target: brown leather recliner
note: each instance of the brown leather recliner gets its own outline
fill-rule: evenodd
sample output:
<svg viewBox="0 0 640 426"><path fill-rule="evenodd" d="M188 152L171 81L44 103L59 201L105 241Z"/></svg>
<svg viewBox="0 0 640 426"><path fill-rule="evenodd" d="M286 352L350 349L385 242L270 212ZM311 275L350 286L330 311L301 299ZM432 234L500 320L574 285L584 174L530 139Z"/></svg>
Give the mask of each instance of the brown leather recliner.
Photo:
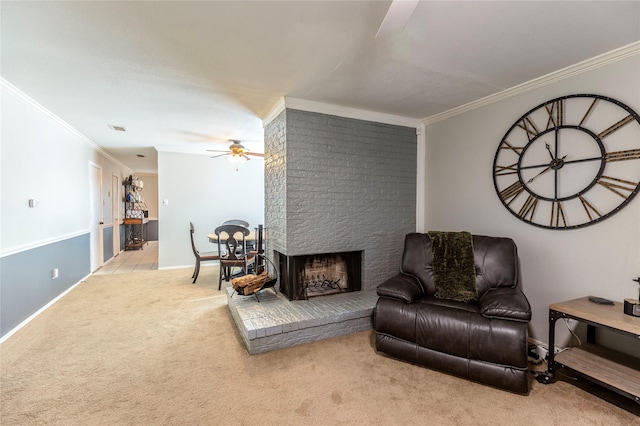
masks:
<svg viewBox="0 0 640 426"><path fill-rule="evenodd" d="M432 245L428 234L411 233L406 236L400 273L380 285L377 289L379 297L374 313L374 327L376 334L376 350L400 359L429 367L517 393L527 394L529 390L527 360L528 323L531 318L531 309L527 298L518 287L517 249L512 239L476 235L472 236L478 295L478 301L469 303L436 298L432 264Z"/></svg>

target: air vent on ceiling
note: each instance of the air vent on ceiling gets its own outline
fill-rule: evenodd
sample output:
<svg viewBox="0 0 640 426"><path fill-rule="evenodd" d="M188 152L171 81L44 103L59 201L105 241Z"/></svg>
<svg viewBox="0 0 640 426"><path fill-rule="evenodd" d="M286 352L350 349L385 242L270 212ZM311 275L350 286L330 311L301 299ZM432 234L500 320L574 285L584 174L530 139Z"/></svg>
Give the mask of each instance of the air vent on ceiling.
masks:
<svg viewBox="0 0 640 426"><path fill-rule="evenodd" d="M126 131L125 127L121 126L109 125L110 128L116 131L126 132L124 131Z"/></svg>

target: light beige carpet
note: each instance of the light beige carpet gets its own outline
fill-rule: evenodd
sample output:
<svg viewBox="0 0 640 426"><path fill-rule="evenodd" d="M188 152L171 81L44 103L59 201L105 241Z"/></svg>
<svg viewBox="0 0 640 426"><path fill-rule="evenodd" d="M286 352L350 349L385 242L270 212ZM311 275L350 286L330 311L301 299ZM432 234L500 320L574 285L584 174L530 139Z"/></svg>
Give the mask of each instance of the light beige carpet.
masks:
<svg viewBox="0 0 640 426"><path fill-rule="evenodd" d="M547 386L533 382L530 396L516 395L379 355L374 350L371 331L253 356L245 352L227 308L224 291L217 291L217 268L203 268L197 284L190 284L191 270L153 271L91 277L1 345L1 425L13 425L467 425L640 425L639 417L563 381Z"/></svg>

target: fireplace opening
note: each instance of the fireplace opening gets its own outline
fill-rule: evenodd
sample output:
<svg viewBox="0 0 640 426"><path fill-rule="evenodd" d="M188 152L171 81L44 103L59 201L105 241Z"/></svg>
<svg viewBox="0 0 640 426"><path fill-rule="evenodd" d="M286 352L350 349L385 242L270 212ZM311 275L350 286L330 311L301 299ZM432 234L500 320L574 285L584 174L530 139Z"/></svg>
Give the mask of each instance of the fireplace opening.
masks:
<svg viewBox="0 0 640 426"><path fill-rule="evenodd" d="M280 291L291 300L307 300L312 297L322 296L344 292L357 291L361 290L361 269L362 251L335 253L314 254L294 256L288 256L275 251L280 274Z"/></svg>

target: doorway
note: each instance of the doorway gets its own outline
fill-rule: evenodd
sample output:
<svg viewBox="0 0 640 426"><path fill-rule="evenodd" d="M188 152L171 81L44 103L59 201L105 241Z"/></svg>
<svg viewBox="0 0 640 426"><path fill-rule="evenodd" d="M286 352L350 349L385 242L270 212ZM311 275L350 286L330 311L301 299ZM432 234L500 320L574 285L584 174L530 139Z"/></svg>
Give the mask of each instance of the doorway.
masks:
<svg viewBox="0 0 640 426"><path fill-rule="evenodd" d="M94 163L90 162L89 172L90 194L90 216L89 220L90 240L90 247L91 273L103 265L102 228L103 223L102 214L102 199L101 195L102 179L102 167Z"/></svg>
<svg viewBox="0 0 640 426"><path fill-rule="evenodd" d="M113 253L114 257L119 255L120 250L120 239L119 218L119 214L121 202L120 191L119 179L117 175L112 175L112 187L111 191L112 199L111 205L112 209L113 242Z"/></svg>

